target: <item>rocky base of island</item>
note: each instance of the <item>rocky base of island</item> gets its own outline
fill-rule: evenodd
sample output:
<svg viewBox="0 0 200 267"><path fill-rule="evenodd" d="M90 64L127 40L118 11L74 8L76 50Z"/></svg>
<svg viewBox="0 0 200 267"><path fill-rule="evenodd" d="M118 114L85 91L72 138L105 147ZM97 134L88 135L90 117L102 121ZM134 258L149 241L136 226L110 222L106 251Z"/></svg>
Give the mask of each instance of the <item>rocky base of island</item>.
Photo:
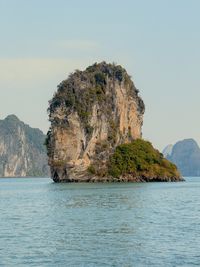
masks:
<svg viewBox="0 0 200 267"><path fill-rule="evenodd" d="M165 177L134 177L130 175L131 176L119 177L121 178L105 177L85 177L80 179L74 178L69 178L61 180L54 180L54 182L59 183L130 183L157 182L175 182L186 181L182 178L178 178L174 177L169 178Z"/></svg>
<svg viewBox="0 0 200 267"><path fill-rule="evenodd" d="M138 139L130 143L117 146L114 152L110 157L105 166L97 162L94 163L89 166L86 171L81 174L83 175L77 176L73 175L73 171L69 176L67 172L68 167L60 166L53 170L52 177L55 182L64 182L69 183L76 182L74 183L83 182L152 182L173 182L184 181L180 174L175 165L163 157L163 156L159 151L154 148L150 142Z"/></svg>

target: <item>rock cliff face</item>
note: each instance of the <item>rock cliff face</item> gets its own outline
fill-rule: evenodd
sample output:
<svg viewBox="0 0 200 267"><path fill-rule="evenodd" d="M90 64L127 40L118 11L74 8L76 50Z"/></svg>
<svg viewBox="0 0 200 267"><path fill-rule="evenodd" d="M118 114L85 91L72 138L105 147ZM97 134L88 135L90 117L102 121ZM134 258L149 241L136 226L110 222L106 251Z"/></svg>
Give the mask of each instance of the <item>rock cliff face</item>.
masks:
<svg viewBox="0 0 200 267"><path fill-rule="evenodd" d="M176 164L183 176L200 176L200 149L196 141L192 139L186 139L178 142L173 146L170 154L166 155L166 158Z"/></svg>
<svg viewBox="0 0 200 267"><path fill-rule="evenodd" d="M45 135L38 129L34 129L30 127L22 122L14 115L10 115L3 120L0 120L0 177L8 177L39 176L43 177L49 175L49 168L47 162L46 150L44 146L45 139Z"/></svg>
<svg viewBox="0 0 200 267"><path fill-rule="evenodd" d="M143 123L144 105L143 100L138 96L138 91L131 80L125 69L118 65L102 63L93 65L89 67L84 71L76 71L72 74L58 86L58 89L50 103L49 108L49 117L51 124L51 128L47 135L47 147L50 167L52 177L55 182L70 181L86 181L96 179L92 173L95 165L95 175L102 177L106 174L107 164L109 157L116 147L121 144L130 142L142 136L141 129Z"/></svg>

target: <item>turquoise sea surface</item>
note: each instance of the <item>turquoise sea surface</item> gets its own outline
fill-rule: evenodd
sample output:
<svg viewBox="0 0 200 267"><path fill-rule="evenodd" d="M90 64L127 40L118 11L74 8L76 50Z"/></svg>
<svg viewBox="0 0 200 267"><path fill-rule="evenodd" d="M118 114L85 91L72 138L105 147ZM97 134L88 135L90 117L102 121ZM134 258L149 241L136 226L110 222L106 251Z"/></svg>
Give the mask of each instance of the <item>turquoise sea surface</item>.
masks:
<svg viewBox="0 0 200 267"><path fill-rule="evenodd" d="M39 267L76 266L100 267L107 266L117 267L148 266L200 266L200 178L186 178L186 182L172 183L86 184L54 184L51 179L41 178L10 178L6 179L0 178L0 266L20 266L24 267L35 266Z"/></svg>

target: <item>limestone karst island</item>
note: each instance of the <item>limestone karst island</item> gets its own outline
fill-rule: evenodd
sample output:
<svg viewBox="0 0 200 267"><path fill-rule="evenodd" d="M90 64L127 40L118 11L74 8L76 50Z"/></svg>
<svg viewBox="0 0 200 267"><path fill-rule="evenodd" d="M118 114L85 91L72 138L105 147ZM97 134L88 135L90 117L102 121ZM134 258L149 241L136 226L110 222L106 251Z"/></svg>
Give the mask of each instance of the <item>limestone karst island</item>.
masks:
<svg viewBox="0 0 200 267"><path fill-rule="evenodd" d="M58 89L49 103L49 118L51 126L48 132L46 142L48 157L48 161L50 166L52 179L56 182L138 182L163 181L181 181L182 179L175 165L163 157L163 155L148 142L142 139L142 133L143 115L145 110L145 106L136 87L125 69L118 65L102 62L88 67L83 71L76 71L58 85Z"/></svg>

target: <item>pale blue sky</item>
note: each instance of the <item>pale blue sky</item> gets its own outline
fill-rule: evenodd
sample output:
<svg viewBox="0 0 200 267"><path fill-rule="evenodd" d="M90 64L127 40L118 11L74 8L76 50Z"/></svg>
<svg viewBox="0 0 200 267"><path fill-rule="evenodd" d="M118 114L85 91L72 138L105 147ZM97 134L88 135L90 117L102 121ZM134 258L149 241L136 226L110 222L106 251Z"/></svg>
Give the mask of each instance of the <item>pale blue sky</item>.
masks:
<svg viewBox="0 0 200 267"><path fill-rule="evenodd" d="M103 0L99 1L93 0L76 1L68 0L0 0L0 118L3 119L6 115L14 113L22 120L34 127L40 127L44 132L48 130L47 112L48 101L52 96L58 83L67 77L68 73L78 68L82 69L97 61L115 62L124 66L132 77L146 105L146 111L144 119L143 136L151 141L157 147L161 149L166 145L181 139L190 137L195 138L200 144L200 77L199 73L200 67L200 0L126 0L122 1L114 0Z"/></svg>

